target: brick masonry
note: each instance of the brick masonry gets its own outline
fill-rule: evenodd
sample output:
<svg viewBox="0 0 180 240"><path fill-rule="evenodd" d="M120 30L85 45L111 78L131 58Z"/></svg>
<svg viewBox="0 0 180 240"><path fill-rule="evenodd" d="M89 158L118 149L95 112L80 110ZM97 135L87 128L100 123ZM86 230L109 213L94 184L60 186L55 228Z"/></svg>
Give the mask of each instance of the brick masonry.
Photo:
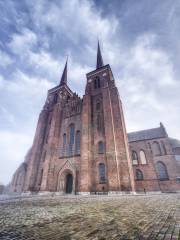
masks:
<svg viewBox="0 0 180 240"><path fill-rule="evenodd" d="M143 139L141 135L140 139L130 140L127 134L124 119L122 105L112 72L109 65L102 66L87 74L87 81L85 93L82 99L75 93L73 93L66 83L66 79L61 80L61 84L54 88L49 90L45 104L40 114L32 147L27 154L24 161L17 170L13 177L10 188L11 192L42 192L77 193L115 192L146 191L175 191L180 190L180 183L177 181L180 176L180 166L176 156L180 154L180 145L174 148L162 124L155 130L148 131L148 133L153 133ZM157 167L158 162L164 163L168 177L167 179L159 179ZM145 153L146 163L142 165L139 154L142 149ZM133 165L132 151L136 152L138 157L137 164ZM154 147L156 141L160 147L160 154L156 155ZM139 169L143 175L143 179L137 180L136 173ZM68 74L64 72L62 77ZM65 70L67 72L67 64Z"/></svg>

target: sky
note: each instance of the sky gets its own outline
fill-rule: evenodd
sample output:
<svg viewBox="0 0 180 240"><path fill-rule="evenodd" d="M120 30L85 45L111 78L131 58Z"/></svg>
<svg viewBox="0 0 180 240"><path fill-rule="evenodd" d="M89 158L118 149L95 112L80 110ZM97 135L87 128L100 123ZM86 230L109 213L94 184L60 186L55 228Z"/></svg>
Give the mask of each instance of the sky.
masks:
<svg viewBox="0 0 180 240"><path fill-rule="evenodd" d="M72 90L83 96L86 82L86 73L95 70L97 45L97 40L99 39L104 62L110 64L123 104L127 130L128 132L157 127L162 121L170 137L180 138L180 40L180 0L174 0L95 0L50 0L20 0L0 0L0 121L0 182L8 185L15 170L23 161L26 154L32 143L39 114L47 97L47 90L55 86L59 83L65 62L68 54L68 84Z"/></svg>

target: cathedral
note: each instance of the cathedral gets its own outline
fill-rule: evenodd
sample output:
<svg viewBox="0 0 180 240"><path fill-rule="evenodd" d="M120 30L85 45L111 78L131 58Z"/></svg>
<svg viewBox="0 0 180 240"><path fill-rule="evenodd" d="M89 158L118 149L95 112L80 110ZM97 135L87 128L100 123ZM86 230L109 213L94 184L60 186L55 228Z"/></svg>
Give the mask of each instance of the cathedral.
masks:
<svg viewBox="0 0 180 240"><path fill-rule="evenodd" d="M40 194L52 192L55 194L108 194L145 192L176 192L180 190L180 141L168 137L166 130L162 123L156 128L129 133L126 132L126 127L123 112L122 104L111 68L109 64L104 65L99 44L98 42L96 69L86 74L87 81L84 94L82 98L71 90L68 84L67 61L59 84L48 91L47 98L39 117L33 143L24 160L14 174L10 186L10 191L18 193L30 193L34 192Z"/></svg>

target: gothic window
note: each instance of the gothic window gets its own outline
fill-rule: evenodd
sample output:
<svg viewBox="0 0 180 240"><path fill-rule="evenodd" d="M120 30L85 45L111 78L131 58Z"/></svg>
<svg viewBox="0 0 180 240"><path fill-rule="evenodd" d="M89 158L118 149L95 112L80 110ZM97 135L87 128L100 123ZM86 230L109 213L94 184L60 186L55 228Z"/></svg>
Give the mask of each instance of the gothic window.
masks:
<svg viewBox="0 0 180 240"><path fill-rule="evenodd" d="M159 161L156 163L156 168L158 175L159 180L168 180L169 179L167 170L166 166L163 162Z"/></svg>
<svg viewBox="0 0 180 240"><path fill-rule="evenodd" d="M66 152L66 134L64 132L63 137L63 157Z"/></svg>
<svg viewBox="0 0 180 240"><path fill-rule="evenodd" d="M103 154L104 152L104 144L101 140L98 144L98 152L99 154Z"/></svg>
<svg viewBox="0 0 180 240"><path fill-rule="evenodd" d="M143 174L141 170L137 169L136 172L136 180L143 180Z"/></svg>
<svg viewBox="0 0 180 240"><path fill-rule="evenodd" d="M138 163L138 156L136 152L137 151L132 151L132 163L133 165L137 165Z"/></svg>
<svg viewBox="0 0 180 240"><path fill-rule="evenodd" d="M43 174L43 170L42 168L40 175L39 181L39 185L41 185Z"/></svg>
<svg viewBox="0 0 180 240"><path fill-rule="evenodd" d="M161 155L161 151L160 144L157 142L153 142L153 152L155 156L160 156Z"/></svg>
<svg viewBox="0 0 180 240"><path fill-rule="evenodd" d="M96 105L96 110L99 111L100 109L100 104L101 106L100 102L97 102Z"/></svg>
<svg viewBox="0 0 180 240"><path fill-rule="evenodd" d="M97 77L97 85L99 89L100 87L100 79L101 78Z"/></svg>
<svg viewBox="0 0 180 240"><path fill-rule="evenodd" d="M74 142L75 129L74 124L71 124L69 128L69 154L72 155L72 151Z"/></svg>
<svg viewBox="0 0 180 240"><path fill-rule="evenodd" d="M77 131L76 134L76 154L80 154L80 150L81 136L80 131Z"/></svg>
<svg viewBox="0 0 180 240"><path fill-rule="evenodd" d="M141 164L147 164L146 156L144 151L142 149L140 152L140 158Z"/></svg>
<svg viewBox="0 0 180 240"><path fill-rule="evenodd" d="M104 163L100 163L99 166L99 179L100 183L105 183L106 179L106 177L105 174L106 176L105 169L105 164Z"/></svg>
<svg viewBox="0 0 180 240"><path fill-rule="evenodd" d="M96 90L97 86L97 79L95 79L94 82L94 87Z"/></svg>
<svg viewBox="0 0 180 240"><path fill-rule="evenodd" d="M100 88L100 78L97 76L94 80L94 87L95 89Z"/></svg>

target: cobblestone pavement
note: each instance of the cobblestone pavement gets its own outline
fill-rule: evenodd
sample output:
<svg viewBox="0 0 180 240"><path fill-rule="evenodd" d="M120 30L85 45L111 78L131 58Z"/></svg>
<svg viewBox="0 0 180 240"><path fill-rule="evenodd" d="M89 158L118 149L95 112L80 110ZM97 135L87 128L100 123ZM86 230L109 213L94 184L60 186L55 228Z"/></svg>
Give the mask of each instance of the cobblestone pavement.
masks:
<svg viewBox="0 0 180 240"><path fill-rule="evenodd" d="M86 239L95 240L111 239L124 240L128 239L169 240L175 240L180 239L180 194L160 194L162 195L120 196L102 196L82 197L78 196L70 197L47 197L19 198L8 200L0 200L0 240L7 240L12 239L15 240L39 240L43 239L50 240L82 240Z"/></svg>

